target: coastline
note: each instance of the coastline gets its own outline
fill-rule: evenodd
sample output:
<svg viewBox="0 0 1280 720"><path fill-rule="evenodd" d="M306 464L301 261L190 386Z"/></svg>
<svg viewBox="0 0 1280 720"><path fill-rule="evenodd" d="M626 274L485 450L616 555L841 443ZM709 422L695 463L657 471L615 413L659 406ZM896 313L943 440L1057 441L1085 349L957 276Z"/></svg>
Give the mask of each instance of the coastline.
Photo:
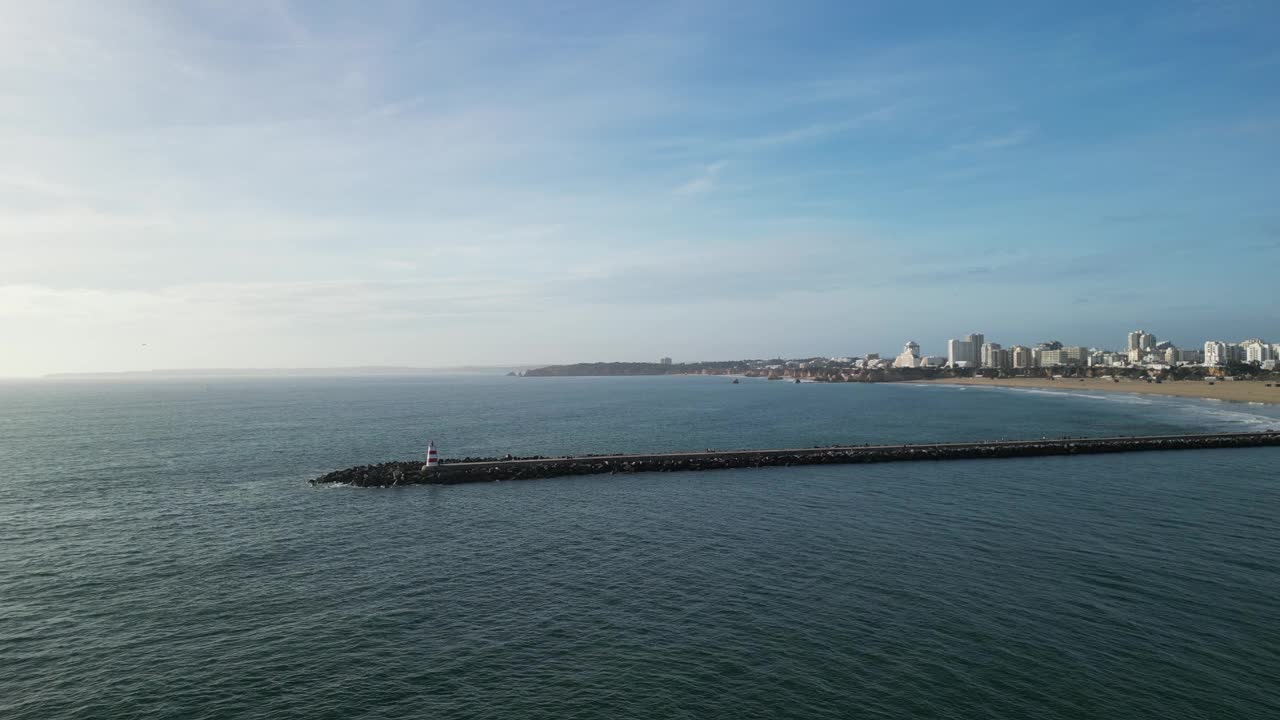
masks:
<svg viewBox="0 0 1280 720"><path fill-rule="evenodd" d="M1212 384L1198 380L1168 381L1158 384L1138 380L1122 379L1116 382L1108 378L1063 378L1052 380L1045 378L1009 378L997 379L975 378L940 378L929 380L911 381L921 384L937 384L1055 390L1065 391L1080 390L1145 394L1246 403L1280 404L1280 384L1257 381L1217 381Z"/></svg>

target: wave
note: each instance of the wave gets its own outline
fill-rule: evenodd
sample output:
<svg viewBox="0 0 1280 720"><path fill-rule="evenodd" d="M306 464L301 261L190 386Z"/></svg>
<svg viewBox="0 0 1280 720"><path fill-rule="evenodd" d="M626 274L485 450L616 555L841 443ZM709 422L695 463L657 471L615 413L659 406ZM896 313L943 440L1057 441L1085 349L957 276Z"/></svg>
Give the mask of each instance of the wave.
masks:
<svg viewBox="0 0 1280 720"><path fill-rule="evenodd" d="M1135 405L1150 405L1155 404L1152 399L1135 394L1125 393L1090 392L1046 390L1026 390L1029 392L1044 395L1065 396Z"/></svg>
<svg viewBox="0 0 1280 720"><path fill-rule="evenodd" d="M1241 410L1234 410L1200 405L1194 401L1170 404L1185 415L1195 418L1202 418L1220 426L1238 427L1243 426L1252 429L1280 429L1280 417Z"/></svg>
<svg viewBox="0 0 1280 720"><path fill-rule="evenodd" d="M1065 397L1072 397L1134 405L1151 405L1157 402L1150 397L1132 393L1125 393L1110 391L1078 391L1041 388L1012 387L1007 386L969 386L985 390L993 390L1060 398Z"/></svg>
<svg viewBox="0 0 1280 720"><path fill-rule="evenodd" d="M1180 424L1214 430L1267 430L1280 429L1280 406L1272 413L1254 411L1252 407L1266 408L1269 404L1259 402L1233 403L1217 398L1197 398L1130 393L1113 391L1099 391L997 386L929 385L919 383L919 387L946 387L998 391L1017 394L1066 399L1074 398L1109 402L1129 406L1159 409L1170 413L1169 419Z"/></svg>
<svg viewBox="0 0 1280 720"><path fill-rule="evenodd" d="M1217 398L1191 398L1171 396L1155 396L1103 391L1097 393L1034 389L1011 388L1033 394L1063 396L1117 402L1128 405L1166 408L1183 416L1197 424L1223 429L1244 426L1250 429L1269 429L1280 428L1280 416L1241 409L1228 409L1242 405L1229 403ZM1266 407L1265 403L1248 403L1253 405Z"/></svg>

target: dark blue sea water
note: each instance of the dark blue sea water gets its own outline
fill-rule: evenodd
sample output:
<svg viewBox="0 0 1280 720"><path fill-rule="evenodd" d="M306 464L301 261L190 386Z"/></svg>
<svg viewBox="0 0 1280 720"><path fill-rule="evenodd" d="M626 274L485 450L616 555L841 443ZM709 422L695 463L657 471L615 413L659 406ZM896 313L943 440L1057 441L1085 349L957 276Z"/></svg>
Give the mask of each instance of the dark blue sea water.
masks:
<svg viewBox="0 0 1280 720"><path fill-rule="evenodd" d="M694 449L1280 427L1280 408L1145 397L888 385L801 385L706 378L537 379L459 377L119 383L15 383L0 386L0 718L851 718L1280 718L1280 449L1260 449L615 476L387 490L309 487L308 477L350 464L420 456L429 435L446 456Z"/></svg>

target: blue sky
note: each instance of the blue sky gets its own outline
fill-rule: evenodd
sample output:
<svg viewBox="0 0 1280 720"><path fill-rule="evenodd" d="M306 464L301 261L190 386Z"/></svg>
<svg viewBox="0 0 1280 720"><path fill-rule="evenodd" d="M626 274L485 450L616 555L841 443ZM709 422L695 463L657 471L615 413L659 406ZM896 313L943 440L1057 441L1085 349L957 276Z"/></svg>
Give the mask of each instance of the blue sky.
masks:
<svg viewBox="0 0 1280 720"><path fill-rule="evenodd" d="M371 3L0 2L0 375L180 367L268 367L379 364L442 365L894 352L909 338L940 354L947 338L977 330L1004 344L1045 340L1115 347L1138 326L1185 346L1255 336L1280 340L1280 45L1280 6L1270 2L1044 3Z"/></svg>

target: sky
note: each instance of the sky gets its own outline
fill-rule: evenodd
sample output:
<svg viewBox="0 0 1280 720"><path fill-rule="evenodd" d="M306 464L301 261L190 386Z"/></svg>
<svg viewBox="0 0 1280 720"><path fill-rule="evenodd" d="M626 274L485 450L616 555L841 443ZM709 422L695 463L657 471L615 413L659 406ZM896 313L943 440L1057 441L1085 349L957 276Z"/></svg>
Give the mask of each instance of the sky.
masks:
<svg viewBox="0 0 1280 720"><path fill-rule="evenodd" d="M84 2L0 0L0 376L169 368L504 364L895 353L910 338L928 354L944 354L946 339L977 331L1005 345L1050 340L1114 349L1137 327L1189 348L1210 339L1280 338L1280 80L1280 4L1264 0L1073 3L657 2Z"/></svg>

